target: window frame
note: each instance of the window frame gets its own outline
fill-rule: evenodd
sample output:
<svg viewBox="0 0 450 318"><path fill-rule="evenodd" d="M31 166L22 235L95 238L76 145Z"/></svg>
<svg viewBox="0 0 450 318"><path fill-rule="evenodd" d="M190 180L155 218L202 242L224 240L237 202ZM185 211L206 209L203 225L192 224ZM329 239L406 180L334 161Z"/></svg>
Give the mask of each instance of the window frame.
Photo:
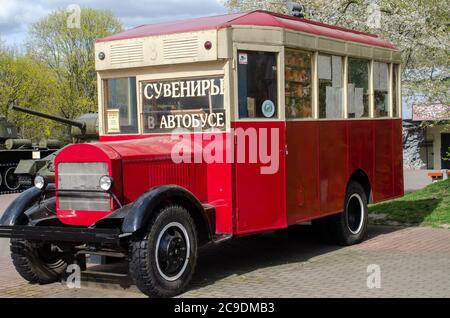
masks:
<svg viewBox="0 0 450 318"><path fill-rule="evenodd" d="M347 75L347 68L348 56L332 53L321 51L316 51L315 64L315 84L314 82L315 90L315 115L314 120L325 121L345 120L349 119L346 114L347 106L347 90L346 85ZM341 67L342 71L341 82L343 83L342 88L342 94L341 103L342 101L341 117L333 118L320 118L319 99L320 98L319 93L320 81L318 73L319 67L319 55L328 56L331 58L334 56L340 57L342 65Z"/></svg>
<svg viewBox="0 0 450 318"><path fill-rule="evenodd" d="M370 99L372 104L371 109L372 114L371 118L376 120L385 119L393 119L392 114L392 75L391 68L392 62L376 59L371 59L371 75L370 79L371 83L371 97ZM388 101L389 105L387 107L387 116L377 117L375 113L375 89L374 85L375 81L374 75L375 77L374 67L375 63L383 64L387 64L388 78L388 92L389 96Z"/></svg>
<svg viewBox="0 0 450 318"><path fill-rule="evenodd" d="M391 100L391 115L390 117L394 119L398 118L402 118L402 108L401 87L401 64L399 63L391 62L390 65L391 70L390 77ZM396 102L398 110L398 112L397 116L394 116L394 97L393 92L395 91ZM394 86L394 71L396 67L396 71L395 82L397 85Z"/></svg>
<svg viewBox="0 0 450 318"><path fill-rule="evenodd" d="M283 55L284 55L283 68L283 75L285 78L286 58L286 50L297 50L301 52L308 53L312 54L311 59L311 99L312 115L311 117L295 118L287 118L285 113L286 107L285 103L286 101L286 97L284 98L282 108L283 108L284 118L285 121L307 121L316 120L317 114L317 106L316 108L317 100L317 92L316 84L317 76L316 72L317 68L317 63L318 51L312 50L306 48L302 48L290 46L286 46L282 49L284 50ZM285 89L286 81L284 78L283 87L283 93L285 96Z"/></svg>
<svg viewBox="0 0 450 318"><path fill-rule="evenodd" d="M234 42L233 47L233 92L229 92L233 94L233 104L231 107L234 112L233 117L229 120L241 122L277 122L285 120L285 108L284 97L285 99L284 85L285 81L284 70L285 61L284 56L284 46L272 45L264 45L244 43ZM270 118L259 117L255 118L239 118L239 105L238 82L238 51L247 51L262 52L275 53L277 57L276 59L277 63L277 116Z"/></svg>
<svg viewBox="0 0 450 318"><path fill-rule="evenodd" d="M136 74L117 74L117 76L98 77L98 80L101 84L98 89L101 97L98 102L100 107L99 112L99 132L106 136L118 136L137 135L141 133L140 121L139 94L139 87L137 78ZM109 80L124 78L130 78L135 77L136 93L136 110L137 116L136 120L137 124L137 132L129 133L107 133L107 122L106 115L107 107L106 103L108 102L107 92L108 92L107 84Z"/></svg>
<svg viewBox="0 0 450 318"><path fill-rule="evenodd" d="M372 59L361 57L351 56L347 55L345 58L345 77L346 81L345 90L345 106L344 104L345 112L345 119L352 120L362 120L373 119L372 114L373 114L372 109L372 101L373 97L372 84ZM362 60L367 61L368 70L367 75L368 76L367 80L368 86L367 90L368 100L368 114L366 117L362 117L348 118L348 90L349 78L348 74L349 68L349 59Z"/></svg>

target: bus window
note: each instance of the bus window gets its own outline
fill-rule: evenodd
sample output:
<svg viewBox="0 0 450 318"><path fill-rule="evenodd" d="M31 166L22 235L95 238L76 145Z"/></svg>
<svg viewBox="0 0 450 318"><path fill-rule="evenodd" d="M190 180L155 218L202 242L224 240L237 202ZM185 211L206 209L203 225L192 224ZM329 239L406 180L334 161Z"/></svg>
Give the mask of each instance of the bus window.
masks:
<svg viewBox="0 0 450 318"><path fill-rule="evenodd" d="M343 103L342 101L343 97L342 93L343 89L342 79L343 75L343 68L342 57L340 56L319 55L318 66L319 92L319 118L343 118Z"/></svg>
<svg viewBox="0 0 450 318"><path fill-rule="evenodd" d="M347 91L348 109L348 118L360 118L369 116L369 94L368 90L369 68L369 61L367 60L352 58L348 58L348 87Z"/></svg>
<svg viewBox="0 0 450 318"><path fill-rule="evenodd" d="M313 54L312 53L291 49L286 49L285 54L285 92L286 100L285 104L286 110L286 118L312 118L312 104L311 81L312 59Z"/></svg>
<svg viewBox="0 0 450 318"><path fill-rule="evenodd" d="M105 97L105 111L104 115L105 119L105 132L108 134L117 134L138 133L137 116L136 87L136 77L129 77L127 78L121 78L109 79L104 81Z"/></svg>
<svg viewBox="0 0 450 318"><path fill-rule="evenodd" d="M374 62L374 93L375 117L387 117L389 108L389 91L388 87L389 79L388 64L386 63Z"/></svg>
<svg viewBox="0 0 450 318"><path fill-rule="evenodd" d="M238 51L238 92L239 118L277 118L277 57L276 53L248 51Z"/></svg>
<svg viewBox="0 0 450 318"><path fill-rule="evenodd" d="M224 106L224 81L223 77L203 77L199 78L188 78L157 81L141 81L142 93L143 117L143 127L144 133L157 133L170 132L175 129L185 129L190 131L221 130L225 130L226 126L226 122Z"/></svg>
<svg viewBox="0 0 450 318"><path fill-rule="evenodd" d="M398 88L399 78L399 65L394 63L393 68L393 74L392 89L393 99L392 97L393 105L393 117L400 117L399 109L398 92L399 86Z"/></svg>

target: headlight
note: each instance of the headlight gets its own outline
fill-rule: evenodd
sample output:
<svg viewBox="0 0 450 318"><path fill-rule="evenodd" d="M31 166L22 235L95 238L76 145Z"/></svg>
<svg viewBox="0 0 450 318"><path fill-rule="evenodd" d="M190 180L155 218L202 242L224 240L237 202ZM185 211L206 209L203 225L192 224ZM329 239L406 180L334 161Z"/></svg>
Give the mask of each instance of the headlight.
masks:
<svg viewBox="0 0 450 318"><path fill-rule="evenodd" d="M37 175L34 179L34 186L37 188L42 190L43 189L46 187L46 181L44 177L40 175Z"/></svg>
<svg viewBox="0 0 450 318"><path fill-rule="evenodd" d="M109 176L102 176L99 181L99 185L102 190L104 191L108 191L112 188L113 182L112 178Z"/></svg>

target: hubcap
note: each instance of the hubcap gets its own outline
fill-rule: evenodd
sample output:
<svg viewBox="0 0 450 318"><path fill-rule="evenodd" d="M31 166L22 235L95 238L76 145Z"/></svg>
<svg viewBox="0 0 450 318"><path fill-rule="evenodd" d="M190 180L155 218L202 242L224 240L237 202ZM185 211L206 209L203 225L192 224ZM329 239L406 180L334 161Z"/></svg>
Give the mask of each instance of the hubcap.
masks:
<svg viewBox="0 0 450 318"><path fill-rule="evenodd" d="M169 281L173 281L179 278L183 274L188 262L190 254L190 244L187 232L184 226L177 222L172 222L165 226L158 237L155 253L156 262L159 273L163 278Z"/></svg>
<svg viewBox="0 0 450 318"><path fill-rule="evenodd" d="M352 234L358 234L361 230L363 224L364 218L364 206L361 198L359 194L355 193L356 194L351 195L347 203L347 208L346 206L347 214L347 225L349 229Z"/></svg>
<svg viewBox="0 0 450 318"><path fill-rule="evenodd" d="M53 269L60 267L65 262L63 259L63 253L55 246L49 243L44 243L43 245L36 249L37 255L38 253L39 258L48 268Z"/></svg>

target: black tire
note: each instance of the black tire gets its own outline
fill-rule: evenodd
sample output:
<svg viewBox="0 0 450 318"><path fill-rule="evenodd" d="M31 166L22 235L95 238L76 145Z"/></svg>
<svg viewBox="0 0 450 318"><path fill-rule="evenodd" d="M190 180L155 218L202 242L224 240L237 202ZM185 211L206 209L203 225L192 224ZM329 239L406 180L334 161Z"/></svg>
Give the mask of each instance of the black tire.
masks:
<svg viewBox="0 0 450 318"><path fill-rule="evenodd" d="M197 258L197 234L194 221L188 212L184 207L175 204L163 208L158 211L149 223L145 231L139 235L134 236L130 244L130 255L129 265L130 273L136 285L142 292L151 297L171 297L180 294L185 288L190 281L195 269Z"/></svg>
<svg viewBox="0 0 450 318"><path fill-rule="evenodd" d="M48 243L35 243L20 239L11 239L10 247L12 260L17 272L26 280L34 284L48 284L60 281L64 274L68 265L73 262L73 258L66 253L52 250L52 245Z"/></svg>
<svg viewBox="0 0 450 318"><path fill-rule="evenodd" d="M320 236L328 242L331 241L341 245L346 246L357 244L364 240L366 234L368 219L368 199L363 187L358 182L352 181L348 185L345 198L344 207L344 211L338 214L315 220L313 220L312 224L316 229Z"/></svg>
<svg viewBox="0 0 450 318"><path fill-rule="evenodd" d="M3 173L3 182L6 189L10 191L15 191L19 189L21 185L20 185L19 181L18 176L14 174L16 167L14 166L15 167L10 167L5 169Z"/></svg>

